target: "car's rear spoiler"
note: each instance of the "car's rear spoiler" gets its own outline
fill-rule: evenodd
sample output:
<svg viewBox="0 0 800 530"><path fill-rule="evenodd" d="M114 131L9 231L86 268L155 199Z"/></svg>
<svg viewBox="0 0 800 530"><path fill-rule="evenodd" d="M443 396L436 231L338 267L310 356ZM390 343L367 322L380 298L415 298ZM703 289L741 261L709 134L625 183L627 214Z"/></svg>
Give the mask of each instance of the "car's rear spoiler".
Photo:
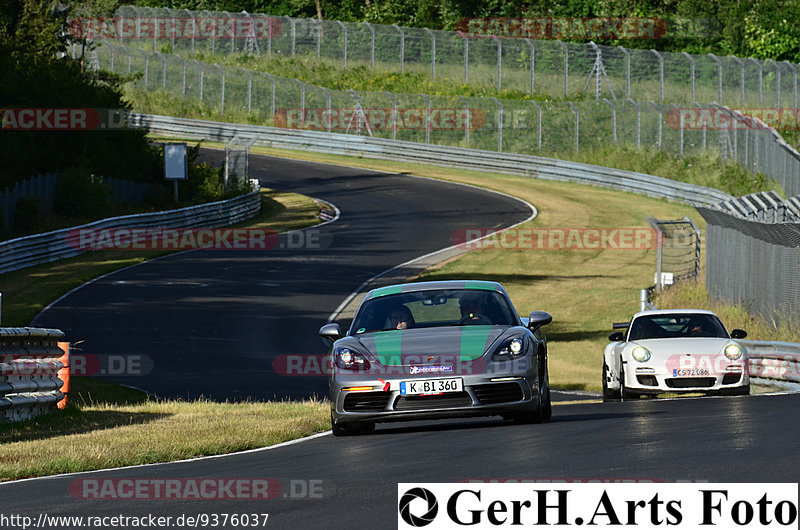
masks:
<svg viewBox="0 0 800 530"><path fill-rule="evenodd" d="M613 323L613 329L626 329L628 328L630 323L628 322L621 322L619 323Z"/></svg>

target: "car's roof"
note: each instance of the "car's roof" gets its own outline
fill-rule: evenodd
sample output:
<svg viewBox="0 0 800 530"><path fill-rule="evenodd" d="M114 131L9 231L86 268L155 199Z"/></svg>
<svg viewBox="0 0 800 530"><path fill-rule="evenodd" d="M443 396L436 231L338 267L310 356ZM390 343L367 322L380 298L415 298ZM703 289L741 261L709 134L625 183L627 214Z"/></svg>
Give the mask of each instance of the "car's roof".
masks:
<svg viewBox="0 0 800 530"><path fill-rule="evenodd" d="M384 296L394 294L417 292L429 290L455 289L468 289L493 291L505 293L505 291L501 284L497 282L478 280L448 280L443 281L418 282L392 285L374 289L368 292L365 298L370 299Z"/></svg>
<svg viewBox="0 0 800 530"><path fill-rule="evenodd" d="M717 316L714 312L708 310L698 309L662 309L660 310L652 310L640 311L633 315L632 320L641 316L648 316L684 314L690 315L695 314L701 314Z"/></svg>

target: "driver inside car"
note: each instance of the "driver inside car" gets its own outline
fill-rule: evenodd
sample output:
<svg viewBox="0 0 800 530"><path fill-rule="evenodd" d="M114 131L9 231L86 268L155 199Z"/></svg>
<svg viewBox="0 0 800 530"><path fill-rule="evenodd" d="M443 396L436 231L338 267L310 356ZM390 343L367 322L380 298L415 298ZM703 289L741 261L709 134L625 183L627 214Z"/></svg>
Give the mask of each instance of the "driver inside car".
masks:
<svg viewBox="0 0 800 530"><path fill-rule="evenodd" d="M461 317L459 324L486 324L490 322L486 314L483 297L478 293L470 294L460 297L459 302Z"/></svg>

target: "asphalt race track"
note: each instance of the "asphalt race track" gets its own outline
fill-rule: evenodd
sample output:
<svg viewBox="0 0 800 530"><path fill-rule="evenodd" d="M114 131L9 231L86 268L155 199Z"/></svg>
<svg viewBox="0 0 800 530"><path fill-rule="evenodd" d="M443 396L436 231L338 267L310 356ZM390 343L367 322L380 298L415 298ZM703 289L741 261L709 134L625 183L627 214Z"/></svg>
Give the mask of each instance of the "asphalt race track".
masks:
<svg viewBox="0 0 800 530"><path fill-rule="evenodd" d="M670 401L630 401L621 403L556 405L552 421L539 425L512 425L493 419L385 426L366 436L335 438L329 434L274 449L190 462L123 469L0 485L4 513L62 515L178 516L221 513L269 513L268 528L395 528L397 523L397 482L453 482L477 480L617 480L729 482L796 482L800 465L798 430L786 425L794 420L800 401L799 395L777 396L685 399ZM250 479L277 479L279 498L272 500L91 500L83 500L81 491L101 490L100 484L117 484L119 479L157 480L164 479Z"/></svg>
<svg viewBox="0 0 800 530"><path fill-rule="evenodd" d="M575 402L583 397L559 393L551 420L541 425L516 425L493 418L381 425L373 434L338 439L327 433L282 446L222 457L0 484L2 512L39 518L40 514L98 516L171 516L174 529L177 517L222 514L269 514L267 528L396 528L398 482L449 482L491 480L619 480L726 482L797 482L800 465L800 431L794 427L800 395L784 395L666 400L635 400L613 403ZM324 392L324 381L311 378L287 378L270 372L270 356L291 351L319 352L325 348L314 334L326 317L360 282L398 263L448 245L451 232L458 227L510 224L528 217L529 210L515 201L468 188L370 171L257 157L252 165L266 185L323 198L342 209L341 220L322 227L330 246L318 251L278 250L266 253L200 251L178 254L113 274L73 293L42 315L37 325L63 328L71 340L85 339L85 352L125 354L140 352L153 357L152 373L145 377L113 378L166 396L208 395L216 399L305 395ZM85 499L86 492L101 484L119 484L119 479L138 479L141 485L162 479L274 479L269 488L278 498L266 500Z"/></svg>
<svg viewBox="0 0 800 530"><path fill-rule="evenodd" d="M166 397L194 398L202 395L217 400L296 398L327 394L326 378L312 375L289 377L274 373L272 360L283 354L324 354L327 348L316 332L338 305L367 279L398 264L451 245L453 231L467 227L503 227L527 219L532 213L526 203L475 188L401 175L253 155L250 174L260 177L263 185L327 200L342 211L340 220L305 232L314 248L306 248L298 236L290 242L283 236L280 247L270 250L201 250L175 254L115 273L76 290L40 315L34 325L62 329L71 342L81 341L81 353L102 360L88 368L107 371L95 374ZM209 154L220 159L219 151Z"/></svg>

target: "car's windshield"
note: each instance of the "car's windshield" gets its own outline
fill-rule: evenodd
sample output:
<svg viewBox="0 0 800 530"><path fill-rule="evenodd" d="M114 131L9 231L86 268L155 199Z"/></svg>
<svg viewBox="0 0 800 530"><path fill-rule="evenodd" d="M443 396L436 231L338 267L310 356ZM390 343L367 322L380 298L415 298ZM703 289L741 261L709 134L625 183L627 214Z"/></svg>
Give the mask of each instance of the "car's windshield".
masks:
<svg viewBox="0 0 800 530"><path fill-rule="evenodd" d="M645 339L701 337L730 338L721 322L715 315L707 314L695 314L678 313L674 314L644 315L637 318L632 322L628 339L629 341Z"/></svg>
<svg viewBox="0 0 800 530"><path fill-rule="evenodd" d="M464 325L493 325L512 326L518 323L515 312L505 296L495 291L472 289L448 289L446 290L430 290L381 296L367 301L363 304L355 318L351 328L355 334L388 330Z"/></svg>

